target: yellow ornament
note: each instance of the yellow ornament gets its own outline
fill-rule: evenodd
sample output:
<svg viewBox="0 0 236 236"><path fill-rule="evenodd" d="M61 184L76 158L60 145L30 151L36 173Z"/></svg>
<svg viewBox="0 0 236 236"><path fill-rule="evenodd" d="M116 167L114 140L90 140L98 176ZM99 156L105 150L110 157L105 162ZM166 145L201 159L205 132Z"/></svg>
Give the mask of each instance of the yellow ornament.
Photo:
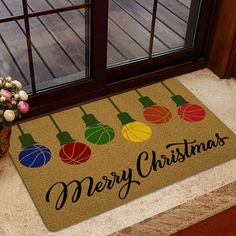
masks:
<svg viewBox="0 0 236 236"><path fill-rule="evenodd" d="M152 133L152 129L147 125L145 123L139 122L135 120L126 112L122 112L116 105L111 98L108 98L109 100L113 105L119 113L117 116L120 121L121 121L122 127L122 136L127 140L133 142L143 142L147 140L151 137Z"/></svg>
<svg viewBox="0 0 236 236"><path fill-rule="evenodd" d="M135 121L128 123L124 125L123 124L122 131L122 136L126 139L132 142L142 142L147 140L151 137L152 133L152 129L147 125L144 123L136 121Z"/></svg>

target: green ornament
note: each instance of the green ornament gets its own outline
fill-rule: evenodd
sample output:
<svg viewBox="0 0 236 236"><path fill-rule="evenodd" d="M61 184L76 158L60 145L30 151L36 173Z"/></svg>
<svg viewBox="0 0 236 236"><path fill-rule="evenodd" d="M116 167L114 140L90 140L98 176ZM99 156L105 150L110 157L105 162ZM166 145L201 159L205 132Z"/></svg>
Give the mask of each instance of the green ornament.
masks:
<svg viewBox="0 0 236 236"><path fill-rule="evenodd" d="M85 138L90 142L94 144L106 144L110 142L114 139L115 135L114 129L109 126L105 124L100 123L96 124L97 125L87 127L87 128L85 131Z"/></svg>
<svg viewBox="0 0 236 236"><path fill-rule="evenodd" d="M90 142L94 144L106 144L110 142L114 139L115 135L114 129L105 124L101 123L91 114L87 114L82 117L82 119L85 121L87 128L85 131L85 138Z"/></svg>

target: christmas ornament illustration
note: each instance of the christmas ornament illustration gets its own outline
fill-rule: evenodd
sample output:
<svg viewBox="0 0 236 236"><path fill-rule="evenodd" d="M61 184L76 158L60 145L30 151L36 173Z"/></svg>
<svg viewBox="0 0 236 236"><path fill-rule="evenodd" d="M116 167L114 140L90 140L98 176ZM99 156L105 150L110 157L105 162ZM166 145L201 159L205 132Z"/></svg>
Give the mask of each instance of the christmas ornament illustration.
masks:
<svg viewBox="0 0 236 236"><path fill-rule="evenodd" d="M163 82L161 82L164 87L173 95L171 98L176 104L177 106L177 112L180 118L181 118L186 121L191 122L198 122L204 119L206 115L206 113L204 109L200 106L196 104L192 104L185 100L181 95L177 95Z"/></svg>
<svg viewBox="0 0 236 236"><path fill-rule="evenodd" d="M111 98L108 98L109 100L115 108L119 113L117 116L120 121L121 121L122 127L122 136L127 140L133 142L142 142L147 140L151 137L152 133L152 131L150 127L144 123L136 121L126 112L121 112L121 111L116 105Z"/></svg>
<svg viewBox="0 0 236 236"><path fill-rule="evenodd" d="M61 148L59 154L59 155L62 161L66 163L71 165L75 165L83 163L89 160L89 159L91 155L91 151L89 147L86 144L75 141L67 131L62 131L51 114L49 117L56 128L58 132L57 137L60 143Z"/></svg>
<svg viewBox="0 0 236 236"><path fill-rule="evenodd" d="M21 134L19 137L23 150L20 153L18 159L19 157L19 162L26 167L31 168L38 168L43 166L47 164L51 158L51 151L46 147L37 143L34 139L32 135L24 132L21 126L18 124L17 126Z"/></svg>
<svg viewBox="0 0 236 236"><path fill-rule="evenodd" d="M98 121L93 114L87 114L81 105L80 108L84 115L82 118L84 121L87 127L84 134L86 139L90 142L94 144L106 144L110 142L114 139L115 135L114 129L109 126Z"/></svg>
<svg viewBox="0 0 236 236"><path fill-rule="evenodd" d="M143 114L145 119L150 122L156 124L160 124L168 122L171 119L172 115L170 111L165 107L164 106L160 106L155 103L147 96L143 96L140 92L140 91L136 89L135 91L137 92L140 97L139 100L143 106L144 107L144 111Z"/></svg>

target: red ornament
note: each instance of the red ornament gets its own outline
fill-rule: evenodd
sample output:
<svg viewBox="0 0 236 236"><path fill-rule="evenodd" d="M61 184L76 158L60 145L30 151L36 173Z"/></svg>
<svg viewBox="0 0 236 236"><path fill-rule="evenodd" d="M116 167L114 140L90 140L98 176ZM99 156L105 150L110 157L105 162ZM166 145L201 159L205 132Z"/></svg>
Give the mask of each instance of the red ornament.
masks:
<svg viewBox="0 0 236 236"><path fill-rule="evenodd" d="M162 106L154 105L156 106L152 106L145 109L143 113L145 119L150 122L152 123L159 124L165 123L169 121L171 119L172 115L171 113L166 107Z"/></svg>
<svg viewBox="0 0 236 236"><path fill-rule="evenodd" d="M190 103L182 105L178 109L178 115L183 119L190 122L197 122L203 120L205 118L206 114L205 110L200 106L196 104L188 104Z"/></svg>
<svg viewBox="0 0 236 236"><path fill-rule="evenodd" d="M72 143L65 144L61 149L59 154L62 160L63 161L68 164L75 165L80 164L85 162L89 159L91 155L91 151L89 147L86 145L82 143L76 142L70 142Z"/></svg>

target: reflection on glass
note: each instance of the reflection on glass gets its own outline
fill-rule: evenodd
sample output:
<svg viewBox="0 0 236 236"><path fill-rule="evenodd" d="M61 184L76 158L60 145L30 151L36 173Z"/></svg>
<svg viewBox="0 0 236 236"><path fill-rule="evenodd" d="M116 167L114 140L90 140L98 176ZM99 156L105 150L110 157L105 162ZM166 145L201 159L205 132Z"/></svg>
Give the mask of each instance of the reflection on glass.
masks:
<svg viewBox="0 0 236 236"><path fill-rule="evenodd" d="M129 63L135 60L150 58L186 48L194 46L194 37L197 26L198 17L201 1L197 0L129 0L109 0L109 13L108 50L108 66L119 65L125 63Z"/></svg>

